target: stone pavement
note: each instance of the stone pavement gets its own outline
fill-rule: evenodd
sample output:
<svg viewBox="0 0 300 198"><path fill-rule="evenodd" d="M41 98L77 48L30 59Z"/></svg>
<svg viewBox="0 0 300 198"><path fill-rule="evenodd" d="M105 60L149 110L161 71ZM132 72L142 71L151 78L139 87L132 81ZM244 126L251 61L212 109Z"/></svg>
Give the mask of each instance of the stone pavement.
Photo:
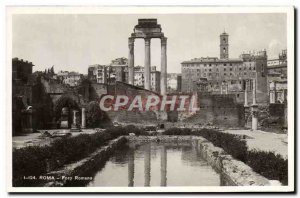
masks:
<svg viewBox="0 0 300 198"><path fill-rule="evenodd" d="M267 151L272 151L283 156L285 158L289 157L288 156L288 138L287 134L278 134L270 132L266 132L259 130L252 131L250 130L224 130L222 132L240 135L245 135L249 137L247 139L246 137L247 144L250 150L253 149Z"/></svg>

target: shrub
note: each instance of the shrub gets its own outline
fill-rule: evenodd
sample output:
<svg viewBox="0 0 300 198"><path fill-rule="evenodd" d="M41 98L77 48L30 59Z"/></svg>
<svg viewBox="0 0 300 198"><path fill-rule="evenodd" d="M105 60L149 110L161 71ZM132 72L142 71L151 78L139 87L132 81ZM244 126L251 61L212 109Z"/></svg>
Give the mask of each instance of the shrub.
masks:
<svg viewBox="0 0 300 198"><path fill-rule="evenodd" d="M203 129L194 133L197 135L199 135L205 138L211 142L216 146L223 148L225 152L229 153L230 154L235 158L244 162L246 161L247 153L248 148L245 140L241 140L237 135L219 132L215 130L209 129Z"/></svg>
<svg viewBox="0 0 300 198"><path fill-rule="evenodd" d="M248 151L248 148L245 140L240 139L237 135L232 134L224 133L211 129L203 129L196 131L192 131L188 129L172 128L166 130L164 134L167 135L194 135L201 136L205 138L216 146L222 148L227 153L231 155L236 159L240 160L248 165L256 172L264 176L269 179L274 180L279 180L282 184L287 185L288 181L288 159L283 159L280 155L276 155L272 152L259 151L253 150Z"/></svg>
<svg viewBox="0 0 300 198"><path fill-rule="evenodd" d="M268 152L252 150L248 152L247 157L247 161L246 163L251 167L252 167L255 172L257 172L266 177L273 180L277 180L281 181L284 185L288 185L288 161L287 159L283 159L280 155L276 155L272 152Z"/></svg>
<svg viewBox="0 0 300 198"><path fill-rule="evenodd" d="M38 181L30 180L24 180L23 177L26 176L39 176L43 174L61 167L66 164L74 162L79 160L87 156L98 148L105 145L109 140L116 138L122 135L128 135L128 132L133 130L137 132L139 128L125 127L116 127L107 129L103 132L97 132L93 134L81 134L77 136L73 137L66 137L54 140L50 145L41 147L35 146L27 147L13 150L13 186L36 186Z"/></svg>
<svg viewBox="0 0 300 198"><path fill-rule="evenodd" d="M170 128L165 131L164 134L167 135L190 135L192 134L191 129L187 128L179 128L173 127L175 128Z"/></svg>
<svg viewBox="0 0 300 198"><path fill-rule="evenodd" d="M98 103L94 101L93 101L89 103L87 107L87 112L86 119L88 128L89 127L99 127L100 124L102 119L103 119L103 114Z"/></svg>

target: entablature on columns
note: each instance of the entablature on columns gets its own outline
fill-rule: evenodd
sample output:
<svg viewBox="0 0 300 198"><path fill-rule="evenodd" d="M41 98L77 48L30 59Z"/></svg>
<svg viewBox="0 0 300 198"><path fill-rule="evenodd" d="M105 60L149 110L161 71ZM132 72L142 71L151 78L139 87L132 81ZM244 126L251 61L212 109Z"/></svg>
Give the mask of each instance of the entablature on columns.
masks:
<svg viewBox="0 0 300 198"><path fill-rule="evenodd" d="M162 38L164 37L164 33L160 32L136 32L131 34L131 38L137 39L139 38L143 39L148 38Z"/></svg>

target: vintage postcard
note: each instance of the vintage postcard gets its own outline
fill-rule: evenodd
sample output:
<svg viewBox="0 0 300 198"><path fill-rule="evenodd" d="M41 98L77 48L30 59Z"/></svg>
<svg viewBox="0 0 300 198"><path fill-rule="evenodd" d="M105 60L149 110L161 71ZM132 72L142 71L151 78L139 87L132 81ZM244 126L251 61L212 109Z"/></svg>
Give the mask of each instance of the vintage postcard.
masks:
<svg viewBox="0 0 300 198"><path fill-rule="evenodd" d="M7 8L7 127L7 191L12 192L294 192L294 130L294 7L288 7L136 7L70 7L66 6L50 7L11 6Z"/></svg>

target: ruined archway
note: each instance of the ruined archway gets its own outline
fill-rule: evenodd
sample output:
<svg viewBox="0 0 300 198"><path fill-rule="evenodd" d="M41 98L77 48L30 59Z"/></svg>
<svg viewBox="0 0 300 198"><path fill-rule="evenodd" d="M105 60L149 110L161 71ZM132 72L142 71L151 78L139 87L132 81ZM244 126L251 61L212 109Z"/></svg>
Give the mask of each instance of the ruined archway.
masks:
<svg viewBox="0 0 300 198"><path fill-rule="evenodd" d="M62 96L55 102L54 107L54 111L55 119L56 121L60 121L62 112L63 107L68 109L68 128L72 127L71 126L72 120L72 110L76 110L80 111L79 105L78 104L75 100L68 96Z"/></svg>

